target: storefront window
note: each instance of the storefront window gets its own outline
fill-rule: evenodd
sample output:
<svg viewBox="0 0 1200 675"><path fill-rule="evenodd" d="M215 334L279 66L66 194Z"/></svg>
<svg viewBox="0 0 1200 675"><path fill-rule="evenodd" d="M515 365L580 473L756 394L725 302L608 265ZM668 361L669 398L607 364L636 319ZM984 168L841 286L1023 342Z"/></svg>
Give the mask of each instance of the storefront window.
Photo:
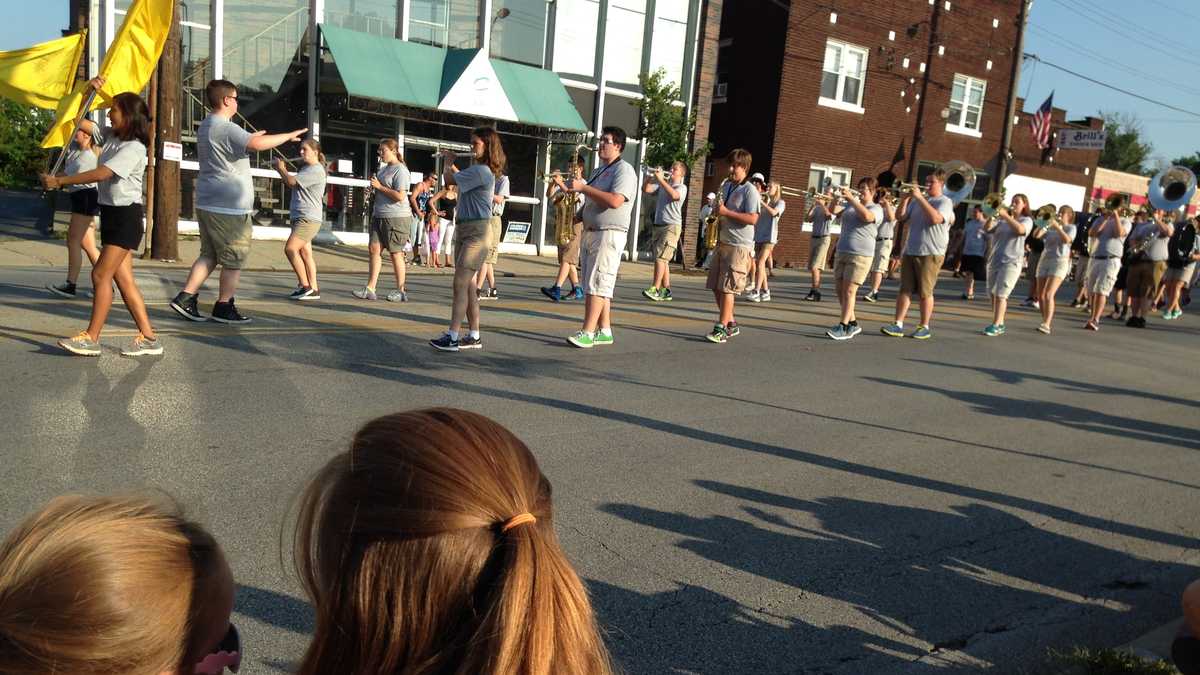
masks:
<svg viewBox="0 0 1200 675"><path fill-rule="evenodd" d="M586 127L591 130L594 126L595 116L596 92L567 86L566 89Z"/></svg>
<svg viewBox="0 0 1200 675"><path fill-rule="evenodd" d="M655 8L654 28L652 39L649 71L653 72L662 67L666 72L668 81L680 87L683 80L683 67L686 48L686 39L689 4L687 0L657 0Z"/></svg>
<svg viewBox="0 0 1200 675"><path fill-rule="evenodd" d="M598 32L600 4L598 0L555 0L555 13L554 60L553 69L558 72L593 77L595 73L595 55Z"/></svg>
<svg viewBox="0 0 1200 675"><path fill-rule="evenodd" d="M546 26L550 6L543 0L493 0L493 17L491 21L491 57L523 63L539 67L544 65Z"/></svg>
<svg viewBox="0 0 1200 675"><path fill-rule="evenodd" d="M325 23L355 31L387 37L398 37L397 25L398 7L398 0L325 0Z"/></svg>
<svg viewBox="0 0 1200 675"><path fill-rule="evenodd" d="M211 0L180 0L179 4L180 10L180 16L182 21L205 25L211 25ZM120 4L127 5L127 1Z"/></svg>
<svg viewBox="0 0 1200 675"><path fill-rule="evenodd" d="M480 47L479 27L480 0L411 0L409 7L409 40L441 47L460 48L476 48Z"/></svg>
<svg viewBox="0 0 1200 675"><path fill-rule="evenodd" d="M634 139L640 136L640 109L636 106L637 100L616 95L610 94L605 97L603 115L603 126L616 126L624 130L629 138Z"/></svg>
<svg viewBox="0 0 1200 675"><path fill-rule="evenodd" d="M181 140L184 147L184 159L196 159L195 142L195 132L196 126L206 113L203 104L205 86L213 77L210 42L211 31L185 24L180 26L181 40L182 99L181 104L183 115L181 130Z"/></svg>
<svg viewBox="0 0 1200 675"><path fill-rule="evenodd" d="M642 62L645 22L645 0L611 0L607 15L604 74L607 80L627 84L638 84L638 75L642 72Z"/></svg>

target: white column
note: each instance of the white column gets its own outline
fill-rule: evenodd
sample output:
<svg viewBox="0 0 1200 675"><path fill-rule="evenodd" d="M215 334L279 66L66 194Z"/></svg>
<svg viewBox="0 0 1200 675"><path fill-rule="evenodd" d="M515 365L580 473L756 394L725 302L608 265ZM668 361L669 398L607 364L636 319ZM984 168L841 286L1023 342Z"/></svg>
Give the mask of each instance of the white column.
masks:
<svg viewBox="0 0 1200 675"><path fill-rule="evenodd" d="M485 55L490 55L490 48L491 32L493 24L493 5L492 0L483 0L482 4L481 25L481 47Z"/></svg>
<svg viewBox="0 0 1200 675"><path fill-rule="evenodd" d="M318 80L317 76L321 55L321 38L319 32L319 27L324 21L324 0L310 0L309 17L309 34L310 38L307 106L307 124L310 134L319 141L320 135L320 127L319 112L317 108L317 92Z"/></svg>
<svg viewBox="0 0 1200 675"><path fill-rule="evenodd" d="M402 24L400 28L400 38L405 41L409 40L410 11L411 7L410 0L401 0L402 12Z"/></svg>
<svg viewBox="0 0 1200 675"><path fill-rule="evenodd" d="M533 184L535 190L541 200L540 212L536 224L536 233L535 244L537 248L537 254L541 255L545 239L547 219L547 214L550 208L550 201L546 194L546 184L535 177ZM550 160L551 144L547 141L540 141L538 148L538 169L547 174L550 170Z"/></svg>
<svg viewBox="0 0 1200 675"><path fill-rule="evenodd" d="M211 40L210 47L214 79L220 79L224 77L223 53L224 49L224 23L223 19L224 5L224 0L213 0L212 9L212 21L210 35Z"/></svg>

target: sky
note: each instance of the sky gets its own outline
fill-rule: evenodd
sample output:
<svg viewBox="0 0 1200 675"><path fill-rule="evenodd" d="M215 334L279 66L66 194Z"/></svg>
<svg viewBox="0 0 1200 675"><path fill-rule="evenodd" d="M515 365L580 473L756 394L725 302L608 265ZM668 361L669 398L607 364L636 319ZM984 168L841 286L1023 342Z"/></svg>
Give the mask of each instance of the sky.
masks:
<svg viewBox="0 0 1200 675"><path fill-rule="evenodd" d="M1195 0L1034 0L1024 50L1041 58L1043 62L1025 61L1018 92L1026 99L1026 110L1035 110L1053 90L1055 106L1066 110L1069 119L1079 119L1103 110L1135 115L1142 122L1143 138L1154 146L1154 157L1166 160L1200 151L1200 81L1191 76L1200 70L1200 56L1191 50L1192 40L1200 35L1200 3ZM15 49L58 37L67 24L68 0L41 0L37 2L6 3L4 22L0 22L0 50ZM1171 110L1061 72L1050 63L1135 94L1193 112ZM972 0L957 0L969 8Z"/></svg>

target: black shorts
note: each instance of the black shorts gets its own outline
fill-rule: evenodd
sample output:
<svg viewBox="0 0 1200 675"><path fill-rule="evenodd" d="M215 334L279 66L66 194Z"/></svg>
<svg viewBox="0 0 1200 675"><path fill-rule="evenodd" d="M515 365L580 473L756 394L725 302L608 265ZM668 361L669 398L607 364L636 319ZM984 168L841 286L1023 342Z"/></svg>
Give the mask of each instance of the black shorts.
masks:
<svg viewBox="0 0 1200 675"><path fill-rule="evenodd" d="M982 256L972 255L964 255L961 260L960 271L964 273L969 272L975 281L982 281L986 280L986 265L985 260Z"/></svg>
<svg viewBox="0 0 1200 675"><path fill-rule="evenodd" d="M143 206L139 204L132 204L127 206L116 206L100 205L100 226L101 244L105 246L112 245L131 250L137 250L140 246L143 234Z"/></svg>
<svg viewBox="0 0 1200 675"><path fill-rule="evenodd" d="M94 188L87 189L70 192L69 195L71 207L71 213L92 216L96 216L99 211L98 196L98 190Z"/></svg>
<svg viewBox="0 0 1200 675"><path fill-rule="evenodd" d="M1130 266L1129 264L1123 262L1123 263L1117 275L1113 289L1114 291L1118 290L1123 291L1127 289L1127 282L1128 270Z"/></svg>

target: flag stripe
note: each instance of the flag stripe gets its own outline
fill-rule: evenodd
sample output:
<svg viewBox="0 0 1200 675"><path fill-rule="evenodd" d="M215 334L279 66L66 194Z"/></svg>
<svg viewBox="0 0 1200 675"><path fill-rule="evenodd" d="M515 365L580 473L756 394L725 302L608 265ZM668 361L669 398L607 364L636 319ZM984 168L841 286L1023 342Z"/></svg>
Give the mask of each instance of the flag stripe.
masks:
<svg viewBox="0 0 1200 675"><path fill-rule="evenodd" d="M1043 149L1047 149L1050 145L1050 140L1052 108L1053 91L1046 100L1032 116L1031 121L1031 129L1034 141L1038 148Z"/></svg>

